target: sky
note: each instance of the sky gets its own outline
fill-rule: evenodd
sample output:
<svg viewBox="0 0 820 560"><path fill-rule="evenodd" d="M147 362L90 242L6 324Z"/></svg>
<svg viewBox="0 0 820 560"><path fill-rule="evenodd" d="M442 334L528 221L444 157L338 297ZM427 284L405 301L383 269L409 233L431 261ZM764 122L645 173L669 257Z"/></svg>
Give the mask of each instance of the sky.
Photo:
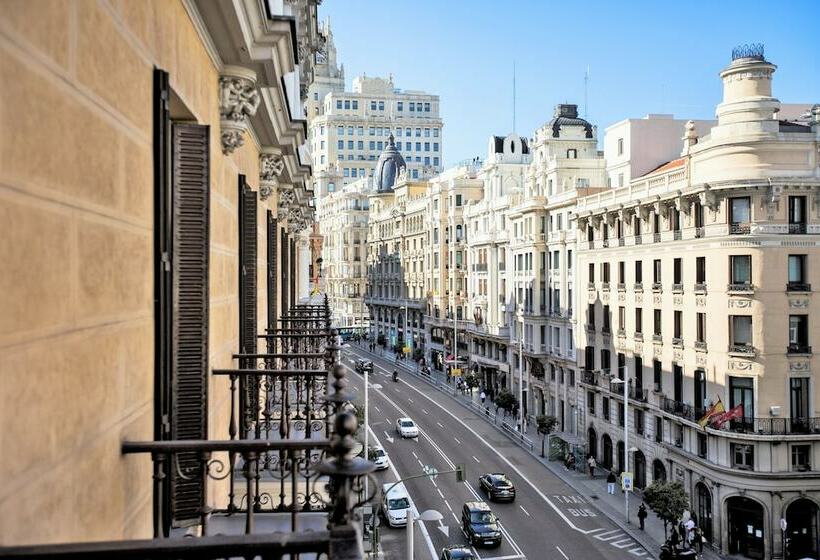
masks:
<svg viewBox="0 0 820 560"><path fill-rule="evenodd" d="M513 65L515 69L515 133L532 138L535 130L551 119L556 103L577 103L580 115L599 127L599 146L606 127L625 118L640 118L649 113L672 113L678 118L711 119L723 92L718 74L731 60L731 48L747 43L764 43L766 59L778 66L774 79L774 95L784 103L820 103L820 38L815 27L819 0L780 0L768 2L723 0L670 2L604 1L568 2L503 0L324 0L318 9L321 20L330 16L339 62L344 63L348 90L355 75L384 76L393 73L395 87L439 94L444 130L443 144L445 167L474 156L485 157L488 136L513 132ZM588 103L584 110L584 74L589 68Z"/></svg>

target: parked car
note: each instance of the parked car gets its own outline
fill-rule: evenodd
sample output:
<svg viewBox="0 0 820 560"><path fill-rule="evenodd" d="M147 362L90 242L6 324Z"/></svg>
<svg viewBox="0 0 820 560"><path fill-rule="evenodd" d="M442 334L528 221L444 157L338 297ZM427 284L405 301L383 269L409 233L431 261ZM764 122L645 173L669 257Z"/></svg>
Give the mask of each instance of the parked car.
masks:
<svg viewBox="0 0 820 560"><path fill-rule="evenodd" d="M516 492L514 485L504 473L488 473L479 477L478 481L480 489L485 492L491 501L509 501L511 502L515 500Z"/></svg>
<svg viewBox="0 0 820 560"><path fill-rule="evenodd" d="M382 486L383 497L381 507L381 511L389 526L393 527L407 526L407 515L409 514L410 506L409 496L403 483L387 483Z"/></svg>
<svg viewBox="0 0 820 560"><path fill-rule="evenodd" d="M501 545L502 536L499 521L486 502L472 501L464 504L462 511L462 529L470 544L476 546L480 545L497 547Z"/></svg>
<svg viewBox="0 0 820 560"><path fill-rule="evenodd" d="M382 447L378 446L374 446L370 448L370 459L375 465L377 470L384 470L389 468L389 458L387 453Z"/></svg>
<svg viewBox="0 0 820 560"><path fill-rule="evenodd" d="M373 374L373 365L372 361L363 359L357 359L355 366L355 370L357 373L364 374L366 370L369 374Z"/></svg>
<svg viewBox="0 0 820 560"><path fill-rule="evenodd" d="M412 419L406 417L400 418L396 421L396 432L403 438L414 438L419 436L419 431L417 426Z"/></svg>
<svg viewBox="0 0 820 560"><path fill-rule="evenodd" d="M443 547L439 560L475 560L475 557L470 549L461 545L455 545L451 546Z"/></svg>

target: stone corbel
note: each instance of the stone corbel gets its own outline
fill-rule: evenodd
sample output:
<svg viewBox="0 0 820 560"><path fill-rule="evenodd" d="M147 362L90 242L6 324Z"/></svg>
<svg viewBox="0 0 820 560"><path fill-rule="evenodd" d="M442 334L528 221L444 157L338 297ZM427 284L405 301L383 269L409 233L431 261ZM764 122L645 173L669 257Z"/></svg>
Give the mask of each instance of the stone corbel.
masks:
<svg viewBox="0 0 820 560"><path fill-rule="evenodd" d="M653 211L657 214L661 215L664 218L666 218L668 214L668 207L666 203L659 201L655 201L653 204Z"/></svg>
<svg viewBox="0 0 820 560"><path fill-rule="evenodd" d="M589 218L593 228L597 230L600 226L602 220L602 216L599 214L597 215L593 215Z"/></svg>
<svg viewBox="0 0 820 560"><path fill-rule="evenodd" d="M607 209L605 212L604 216L605 218L605 222L608 226L612 227L614 224L617 211L611 211Z"/></svg>
<svg viewBox="0 0 820 560"><path fill-rule="evenodd" d="M688 217L691 212L691 205L692 203L690 199L686 197L684 197L679 193L677 197L674 202L676 209Z"/></svg>
<svg viewBox="0 0 820 560"><path fill-rule="evenodd" d="M577 219L577 228L582 231L585 231L589 222L589 221L588 217L580 217L580 215Z"/></svg>
<svg viewBox="0 0 820 560"><path fill-rule="evenodd" d="M223 154L227 155L244 144L244 134L248 127L248 118L255 114L261 101L260 95L256 87L256 74L251 70L242 67L232 66L226 66L219 80L219 102L222 146Z"/></svg>
<svg viewBox="0 0 820 560"><path fill-rule="evenodd" d="M296 200L295 192L293 188L284 188L279 190L278 197L278 208L286 211L293 207Z"/></svg>
<svg viewBox="0 0 820 560"><path fill-rule="evenodd" d="M279 183L278 179L284 169L284 161L280 155L269 153L262 153L260 156L259 166L260 170L260 182L259 191L261 200L266 200L274 191Z"/></svg>
<svg viewBox="0 0 820 560"><path fill-rule="evenodd" d="M707 185L704 190L698 194L699 200L701 204L706 207L711 211L715 211L717 207L717 200L715 194L711 191Z"/></svg>
<svg viewBox="0 0 820 560"><path fill-rule="evenodd" d="M639 214L641 219L645 221L649 219L649 214L652 209L651 205L643 204L638 206L637 210Z"/></svg>

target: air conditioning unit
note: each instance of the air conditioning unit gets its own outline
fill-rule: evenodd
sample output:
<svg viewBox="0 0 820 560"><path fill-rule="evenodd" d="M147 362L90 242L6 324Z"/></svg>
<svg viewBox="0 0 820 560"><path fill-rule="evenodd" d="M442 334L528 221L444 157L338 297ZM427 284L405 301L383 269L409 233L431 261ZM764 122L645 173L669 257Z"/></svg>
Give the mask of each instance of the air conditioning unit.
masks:
<svg viewBox="0 0 820 560"><path fill-rule="evenodd" d="M770 415L773 416L780 416L781 410L781 406L771 406L770 409Z"/></svg>

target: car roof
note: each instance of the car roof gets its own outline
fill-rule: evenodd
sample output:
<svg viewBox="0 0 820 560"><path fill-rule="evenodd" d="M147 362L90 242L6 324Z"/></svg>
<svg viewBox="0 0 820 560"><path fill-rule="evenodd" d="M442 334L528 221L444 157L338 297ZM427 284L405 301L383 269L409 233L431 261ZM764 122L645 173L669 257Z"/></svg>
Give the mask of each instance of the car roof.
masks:
<svg viewBox="0 0 820 560"><path fill-rule="evenodd" d="M465 547L461 545L453 545L442 548L451 553L452 558L475 558L470 550L470 549ZM458 553L458 555L453 555L453 553Z"/></svg>
<svg viewBox="0 0 820 560"><path fill-rule="evenodd" d="M490 507L486 502L480 501L465 502L465 506L470 512L477 511L491 511Z"/></svg>
<svg viewBox="0 0 820 560"><path fill-rule="evenodd" d="M499 479L509 480L509 479L505 473L489 473L484 476L486 476L490 478Z"/></svg>
<svg viewBox="0 0 820 560"><path fill-rule="evenodd" d="M402 417L398 419L399 422L406 421L408 421L413 422L411 418L407 417Z"/></svg>
<svg viewBox="0 0 820 560"><path fill-rule="evenodd" d="M383 486L383 492L388 492L389 488L394 487L389 492L388 496L400 495L401 496L407 496L407 492L404 483L399 483L394 486L394 483L384 483Z"/></svg>

